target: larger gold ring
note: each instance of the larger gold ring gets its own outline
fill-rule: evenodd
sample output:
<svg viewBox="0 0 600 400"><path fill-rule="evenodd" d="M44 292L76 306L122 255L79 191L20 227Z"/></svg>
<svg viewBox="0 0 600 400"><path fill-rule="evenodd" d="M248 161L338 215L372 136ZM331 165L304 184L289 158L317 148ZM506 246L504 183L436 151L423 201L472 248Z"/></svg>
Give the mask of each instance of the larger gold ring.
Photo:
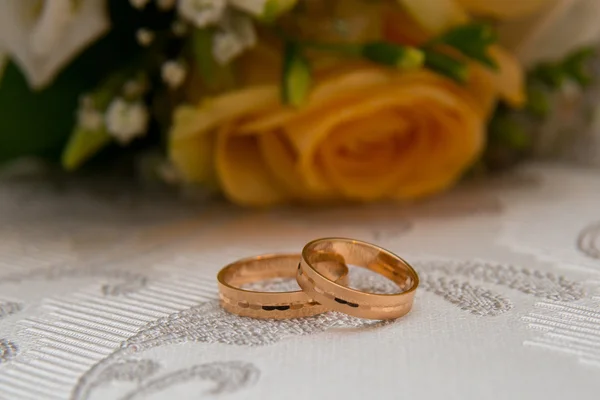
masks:
<svg viewBox="0 0 600 400"><path fill-rule="evenodd" d="M412 307L414 295L419 282L418 276L414 269L405 261L389 251L368 243L350 239L338 238L327 238L312 241L305 246L302 252L302 258L297 270L297 280L299 285L308 295L327 308L360 318L377 319L394 319L403 316L409 312ZM339 260L342 256L344 264L360 266L369 269L382 275L396 283L402 292L395 294L374 294L353 289L329 279L316 269L321 262L328 260Z"/></svg>
<svg viewBox="0 0 600 400"><path fill-rule="evenodd" d="M284 319L311 316L328 311L325 307L319 304L303 291L273 292L263 292L241 289L242 285L274 278L294 278L301 254L273 254L242 259L228 265L221 270L217 276L222 308L229 312L242 316L265 319ZM339 260L342 258L334 256L328 259L320 271L330 279L346 283L348 268Z"/></svg>

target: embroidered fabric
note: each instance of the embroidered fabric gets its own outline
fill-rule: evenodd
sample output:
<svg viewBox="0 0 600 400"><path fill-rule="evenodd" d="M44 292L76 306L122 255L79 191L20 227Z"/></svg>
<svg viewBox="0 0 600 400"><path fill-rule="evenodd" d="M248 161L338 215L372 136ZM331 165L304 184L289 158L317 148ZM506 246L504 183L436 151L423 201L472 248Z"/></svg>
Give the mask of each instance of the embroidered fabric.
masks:
<svg viewBox="0 0 600 400"><path fill-rule="evenodd" d="M226 397L233 399L297 398L396 399L400 392L405 398L460 400L520 398L547 400L569 398L575 392L578 399L597 399L600 388L600 173L558 165L529 165L509 175L461 187L443 196L411 205L386 204L315 209L285 208L257 213L220 204L188 204L159 194L151 197L110 185L108 191L73 183L57 185L47 179L0 181L0 400L12 399L186 399ZM228 314L219 307L215 275L222 266L242 257L272 252L298 252L307 240L325 236L345 236L374 242L402 256L414 266L422 279L412 312L398 321L367 321L332 312L308 318L285 320L255 320ZM357 289L391 294L399 290L392 282L367 270L351 267L350 284ZM294 280L279 280L255 283L246 288L258 290L297 290Z"/></svg>

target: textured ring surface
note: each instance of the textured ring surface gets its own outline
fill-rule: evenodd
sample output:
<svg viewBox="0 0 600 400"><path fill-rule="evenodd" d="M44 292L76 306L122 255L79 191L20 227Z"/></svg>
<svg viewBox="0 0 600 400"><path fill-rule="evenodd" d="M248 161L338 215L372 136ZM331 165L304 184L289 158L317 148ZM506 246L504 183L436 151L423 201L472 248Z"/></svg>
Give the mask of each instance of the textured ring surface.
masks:
<svg viewBox="0 0 600 400"><path fill-rule="evenodd" d="M307 244L303 249L301 262L297 270L297 281L301 288L312 298L327 308L361 318L376 319L394 319L403 316L409 312L412 307L414 295L419 282L418 276L414 269L405 261L391 252L371 244L351 239L339 238L327 238L313 241ZM349 265L354 265L366 268L382 275L397 284L402 292L395 294L374 294L353 289L340 282L335 282L320 272L320 263L337 260Z"/></svg>
<svg viewBox="0 0 600 400"><path fill-rule="evenodd" d="M260 292L240 288L242 285L275 278L294 278L301 258L301 254L272 254L242 259L228 265L221 270L217 276L221 305L227 311L238 315L256 318L271 319L281 319L311 316L328 311L327 307L322 306L301 290L284 292ZM344 264L339 262L340 258L333 257L323 265L321 272L330 279L345 283L347 278L348 270Z"/></svg>

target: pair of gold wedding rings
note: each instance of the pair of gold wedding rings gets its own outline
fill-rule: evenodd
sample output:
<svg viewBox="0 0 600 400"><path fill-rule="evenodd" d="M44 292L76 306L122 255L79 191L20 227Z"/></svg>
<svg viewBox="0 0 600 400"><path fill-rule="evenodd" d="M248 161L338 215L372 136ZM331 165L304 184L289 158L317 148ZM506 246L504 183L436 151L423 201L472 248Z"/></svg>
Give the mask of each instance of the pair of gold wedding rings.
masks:
<svg viewBox="0 0 600 400"><path fill-rule="evenodd" d="M305 245L301 254L274 254L242 259L224 267L217 276L222 307L227 311L242 316L265 319L281 319L306 317L332 310L361 318L384 320L399 318L408 313L412 307L414 295L419 282L418 274L407 262L389 251L369 243L351 239L339 238L326 238L312 241ZM366 268L384 276L394 282L401 289L397 294L378 294L361 291L348 287L348 264ZM243 285L275 278L295 278L302 290L287 292L261 292L242 289Z"/></svg>

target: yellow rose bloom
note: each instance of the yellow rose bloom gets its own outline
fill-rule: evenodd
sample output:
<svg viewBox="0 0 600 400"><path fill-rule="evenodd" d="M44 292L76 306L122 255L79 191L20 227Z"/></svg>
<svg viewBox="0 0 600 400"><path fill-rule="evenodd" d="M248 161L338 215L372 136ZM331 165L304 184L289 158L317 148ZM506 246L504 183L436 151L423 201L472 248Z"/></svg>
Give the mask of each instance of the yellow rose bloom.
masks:
<svg viewBox="0 0 600 400"><path fill-rule="evenodd" d="M171 160L187 181L200 183L215 179L227 197L235 203L252 206L263 206L290 201L314 201L337 200L369 201L381 199L411 199L436 193L453 185L480 154L484 146L486 115L468 90L439 75L422 70L407 72L362 65L351 68L335 69L320 76L305 105L297 109L281 106L279 99L279 87L275 85L254 86L228 93L194 107L186 107L178 110L170 136L169 151Z"/></svg>

